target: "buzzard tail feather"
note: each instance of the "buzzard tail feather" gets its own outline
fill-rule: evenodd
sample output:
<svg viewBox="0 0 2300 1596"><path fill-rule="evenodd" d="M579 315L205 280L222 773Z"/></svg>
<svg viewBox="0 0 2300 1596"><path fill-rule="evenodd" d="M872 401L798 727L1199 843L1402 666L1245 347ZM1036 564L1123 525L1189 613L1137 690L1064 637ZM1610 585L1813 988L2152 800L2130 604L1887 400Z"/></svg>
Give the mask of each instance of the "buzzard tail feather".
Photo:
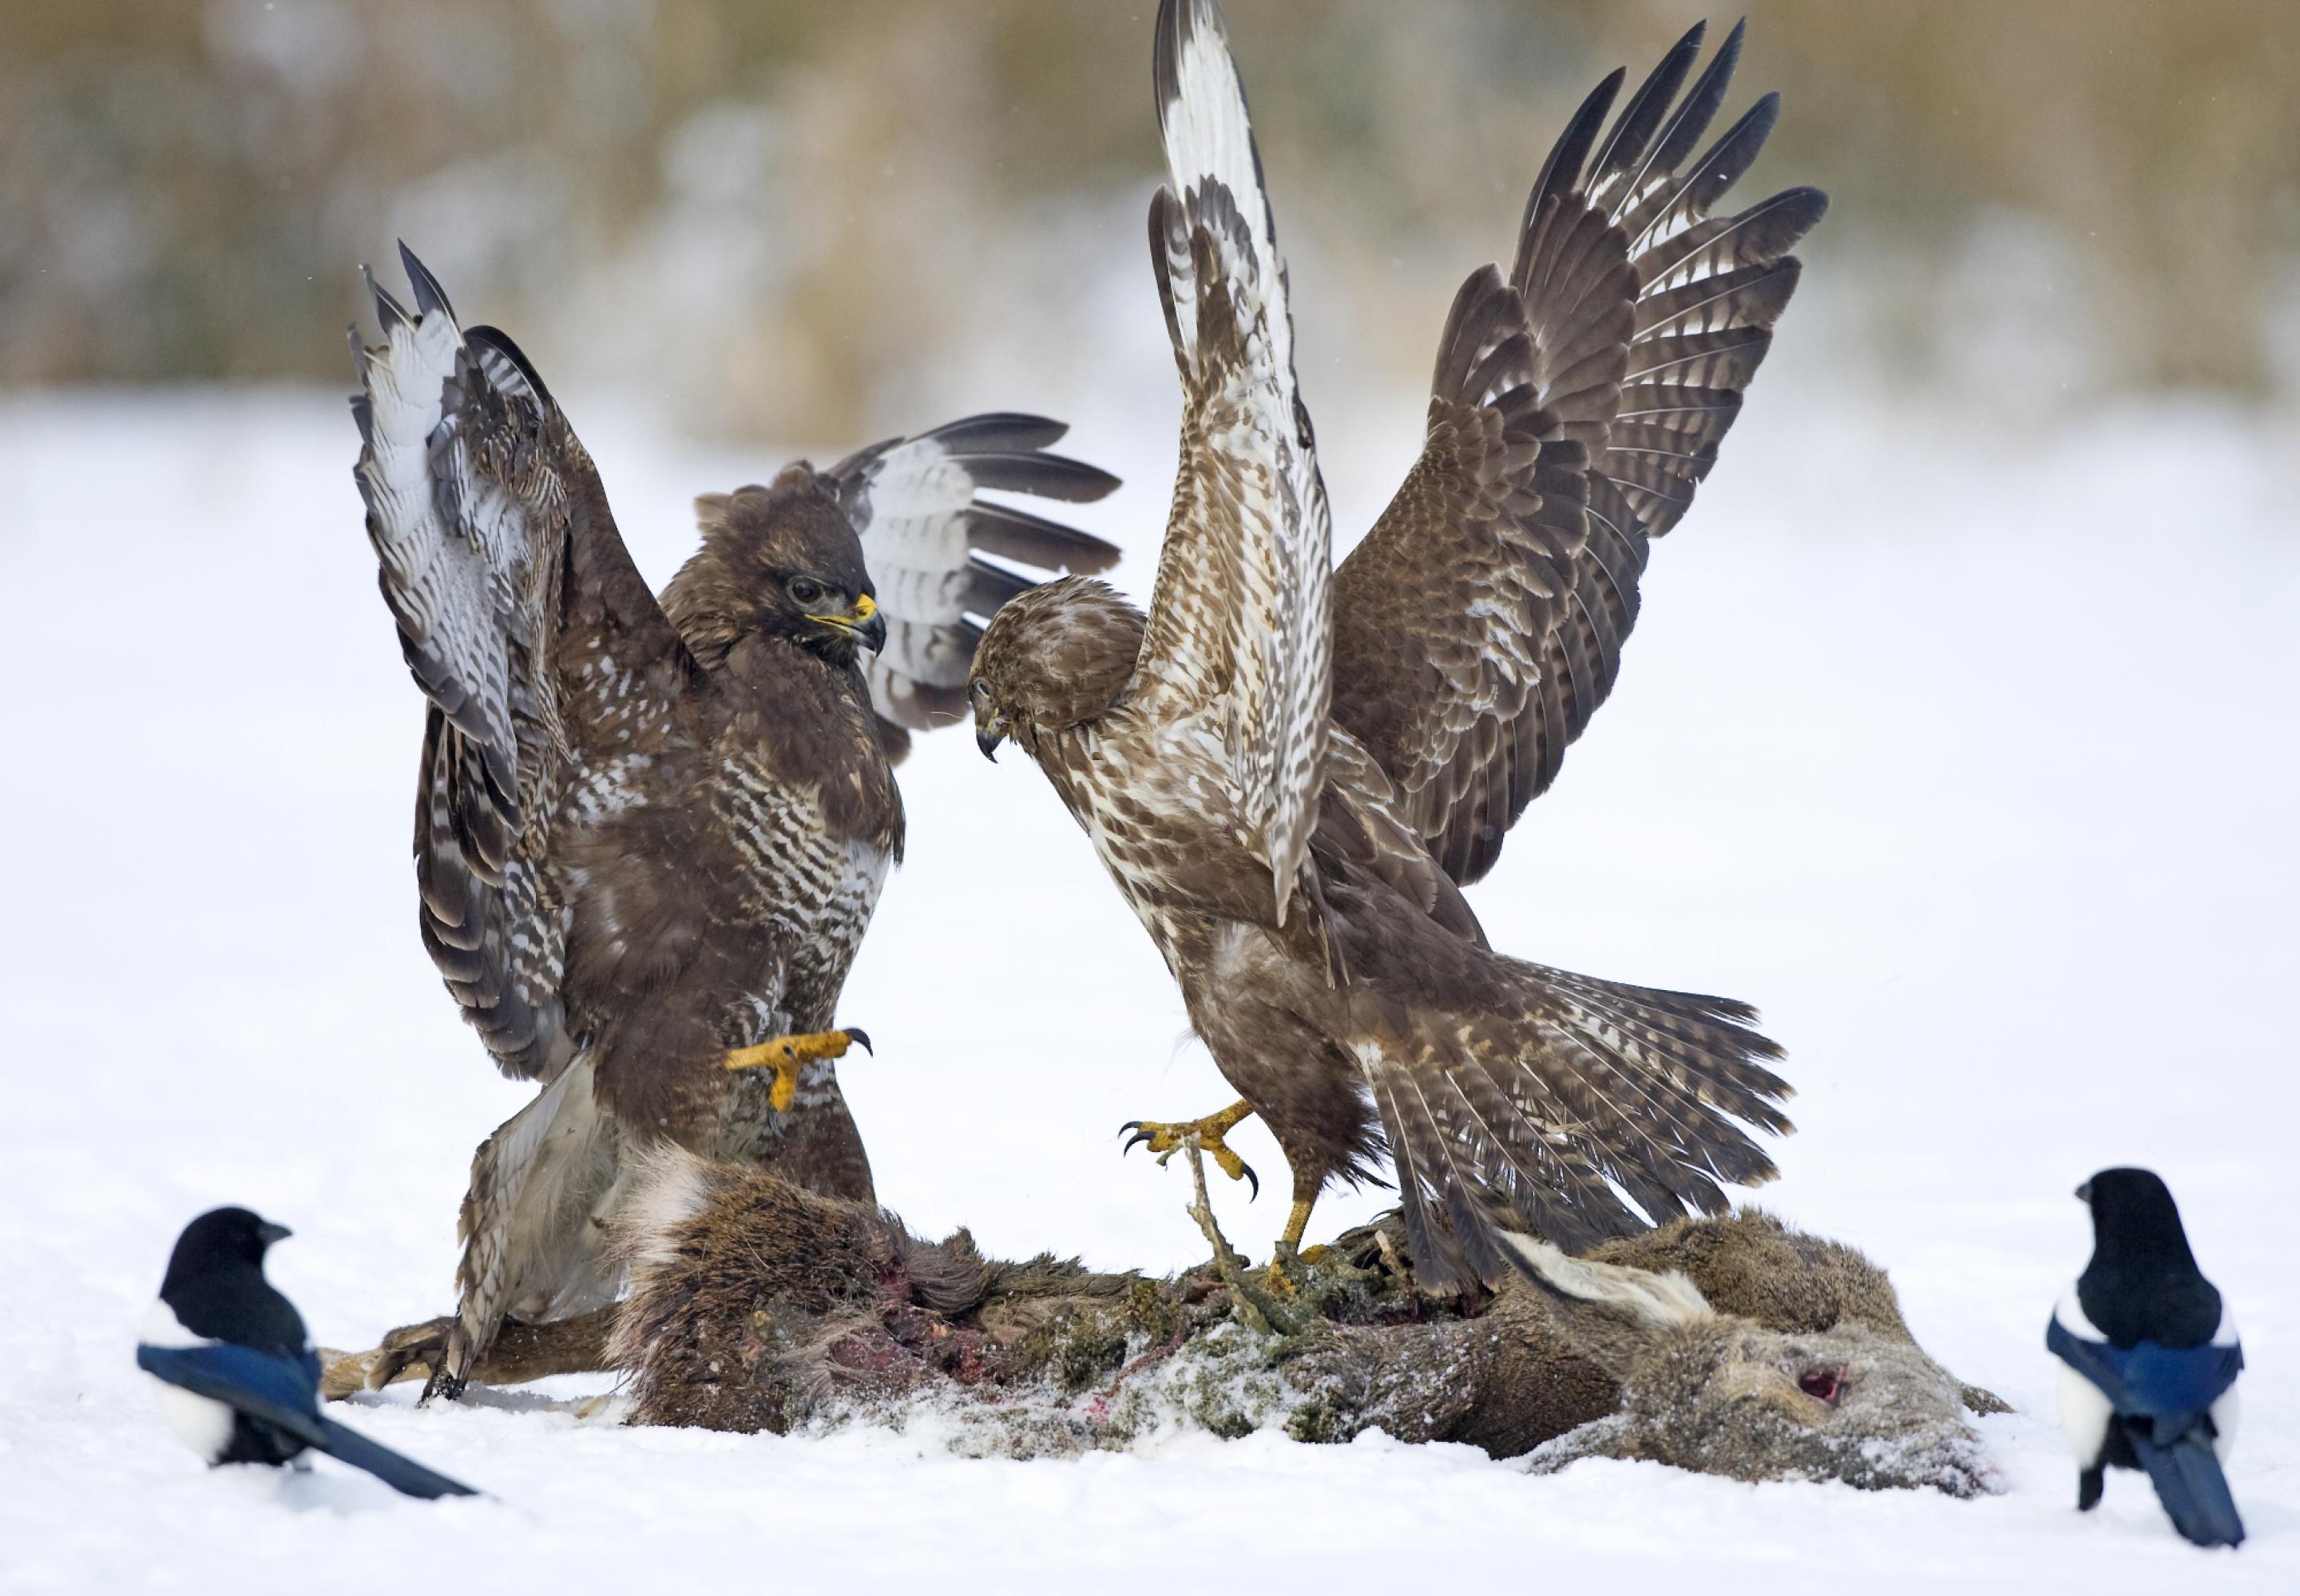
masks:
<svg viewBox="0 0 2300 1596"><path fill-rule="evenodd" d="M1779 1107L1791 1089L1766 1066L1780 1050L1744 1023L1754 1017L1746 1007L1718 998L1632 986L1501 959L1517 1002L1507 1010L1459 1014L1423 1011L1409 1052L1368 1051L1362 1057L1396 1161L1400 1190L1417 1264L1434 1282L1458 1281L1462 1262L1492 1278L1496 1216L1572 1251L1687 1212L1721 1213L1729 1205L1721 1185L1762 1184L1779 1172L1744 1126L1783 1134L1793 1128Z"/></svg>

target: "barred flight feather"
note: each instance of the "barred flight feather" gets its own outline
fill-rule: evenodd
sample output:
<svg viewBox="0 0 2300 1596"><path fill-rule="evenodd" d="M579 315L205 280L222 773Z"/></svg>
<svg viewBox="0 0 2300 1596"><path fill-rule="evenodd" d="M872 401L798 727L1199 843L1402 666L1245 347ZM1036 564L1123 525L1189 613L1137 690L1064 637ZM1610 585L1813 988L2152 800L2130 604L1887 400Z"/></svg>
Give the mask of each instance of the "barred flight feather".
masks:
<svg viewBox="0 0 2300 1596"><path fill-rule="evenodd" d="M1225 733L1236 801L1270 874L1279 922L1286 919L1316 820L1330 695L1331 567L1329 517L1305 408L1297 392L1285 278L1246 108L1218 8L1208 0L1169 0L1159 12L1153 73L1171 185L1153 199L1152 250L1185 395L1180 465L1138 678L1144 694L1169 695L1216 719Z"/></svg>
<svg viewBox="0 0 2300 1596"><path fill-rule="evenodd" d="M1117 478L1085 462L1045 452L1069 430L1064 423L1035 416L999 411L966 418L911 438L888 440L860 451L821 473L857 529L888 627L888 646L872 657L866 672L872 700L892 747L906 748L908 732L952 724L965 710L964 688L980 630L973 617L986 617L1035 580L985 563L979 553L995 553L1058 572L1099 573L1117 563L1118 548L1101 538L979 496L986 492L1014 492L1071 502L1099 500L1117 486Z"/></svg>
<svg viewBox="0 0 2300 1596"><path fill-rule="evenodd" d="M629 559L589 457L532 363L496 328L460 328L438 280L403 248L416 311L374 287L379 346L355 345L362 391L352 406L362 444L356 470L388 604L428 711L414 819L420 933L443 981L502 1069L544 1090L476 1156L464 1209L458 1321L434 1376L452 1385L511 1313L547 1318L610 1300L617 1279L601 1227L625 1185L624 1160L668 1140L706 1156L753 1161L833 1196L869 1198L870 1167L827 1059L809 1064L788 1106L774 1106L772 1072L728 1071L729 1051L831 1027L846 976L904 834L890 761L908 727L953 719L986 615L1031 583L983 560L972 539L1060 568L1104 569L1118 552L1104 540L982 497L1004 491L1076 503L1107 495L1116 479L1048 450L1063 424L1012 411L981 414L863 450L825 474L796 464L772 484L698 499L703 543L657 601ZM852 616L873 595L872 566L883 572L888 646L863 667ZM801 603L802 578L853 606L829 620Z"/></svg>
<svg viewBox="0 0 2300 1596"><path fill-rule="evenodd" d="M1409 1244L1425 1276L1461 1284L1526 1261L1529 1235L1578 1247L1686 1211L1721 1211L1727 1185L1770 1180L1776 1171L1754 1134L1788 1132L1776 1048L1738 1002L1594 979L1494 952L1463 897L1612 687L1653 539L1676 523L1713 461L1800 270L1788 250L1821 214L1820 195L1793 189L1729 218L1709 212L1758 151L1776 113L1769 99L1693 160L1723 101L1741 45L1739 29L1696 79L1702 30L1688 32L1607 123L1625 77L1609 79L1571 121L1529 196L1512 269L1472 271L1454 297L1438 342L1421 453L1377 524L1325 587L1328 529L1306 419L1295 389L1282 270L1237 71L1209 0L1163 0L1153 60L1171 179L1150 205L1151 256L1186 401L1174 503L1147 618L1098 582L1067 580L1020 593L991 617L974 661L979 730L1019 742L1053 781L1179 982L1195 1029L1293 1165L1296 1202L1393 1160ZM1284 912L1298 880L1309 914Z"/></svg>
<svg viewBox="0 0 2300 1596"><path fill-rule="evenodd" d="M1634 619L1648 543L1681 520L1731 424L1801 270L1787 251L1821 219L1826 198L1809 187L1784 191L1727 218L1708 212L1755 156L1779 112L1769 96L1696 161L1686 163L1727 95L1743 36L1738 27L1683 100L1676 97L1699 56L1703 29L1696 25L1659 63L1606 127L1625 76L1613 73L1581 104L1547 159L1528 200L1508 287L1531 357L1523 380L1546 429L1538 455L1462 456L1448 426L1448 403L1506 410L1517 401L1460 391L1462 351L1493 343L1457 306L1442 337L1426 448L1404 488L1337 577L1336 719L1374 749L1446 869L1465 885L1492 869L1510 826L1557 777L1566 752L1611 692ZM1476 485L1482 471L1514 479L1497 503L1544 533L1529 540L1493 536ZM1469 567L1486 585L1487 603L1461 607L1453 586L1414 582L1417 570ZM1433 704L1421 694L1433 668L1448 690ZM1429 478L1449 469L1459 476L1448 493L1434 491ZM1484 671L1444 665L1445 658L1488 661Z"/></svg>

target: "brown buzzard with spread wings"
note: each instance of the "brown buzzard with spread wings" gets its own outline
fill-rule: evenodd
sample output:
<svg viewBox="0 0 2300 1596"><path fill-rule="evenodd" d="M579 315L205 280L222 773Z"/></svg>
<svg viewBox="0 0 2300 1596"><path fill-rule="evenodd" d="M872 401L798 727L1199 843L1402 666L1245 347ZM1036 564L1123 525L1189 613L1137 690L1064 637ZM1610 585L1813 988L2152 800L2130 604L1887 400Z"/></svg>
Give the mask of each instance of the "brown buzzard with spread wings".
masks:
<svg viewBox="0 0 2300 1596"><path fill-rule="evenodd" d="M871 1175L831 1062L860 1032L831 1030L840 991L904 831L892 768L912 730L959 719L981 617L1031 584L987 555L1055 569L1104 570L1117 553L1104 542L977 494L988 488L1082 502L1103 496L1116 479L1045 450L1065 428L1029 415L981 415L864 450L825 471L792 464L771 483L697 500L703 544L656 600L622 545L593 462L531 365L500 331L459 326L436 279L403 249L417 312L375 290L384 343L354 350L364 392L352 401L363 444L356 470L386 598L427 707L414 834L422 937L448 987L505 1075L541 1083L539 1096L479 1147L463 1207L459 1316L432 1384L453 1392L508 1315L532 1322L573 1317L612 1301L618 1281L604 1243L637 1153L660 1141L754 1163L828 1194L869 1200Z"/></svg>
<svg viewBox="0 0 2300 1596"><path fill-rule="evenodd" d="M1702 30L1686 36L1607 125L1620 72L1585 102L1534 186L1510 274L1486 266L1463 283L1442 334L1423 451L1379 523L1337 572L1309 418L1296 390L1285 279L1241 87L1212 0L1165 0L1157 26L1154 75L1171 181L1151 206L1151 247L1185 395L1179 472L1151 610L1146 619L1100 582L1065 579L1028 593L993 619L977 657L973 711L986 752L1009 736L1034 757L1083 825L1180 983L1194 1026L1244 1101L1202 1121L1138 1128L1162 1151L1194 1135L1236 1176L1245 1169L1221 1135L1252 1111L1263 1115L1294 1169L1289 1250L1328 1180L1364 1178L1389 1153L1418 1264L1440 1279L1497 1268L1490 1226L1502 1214L1571 1248L1690 1209L1721 1210L1721 1183L1764 1181L1776 1171L1744 1126L1786 1132L1774 1048L1738 1002L1596 980L1495 952L1463 898L1613 684L1650 540L1674 526L1713 460L1800 270L1788 253L1826 207L1817 191L1796 188L1728 216L1713 207L1761 149L1777 112L1771 96L1703 149L1739 52L1740 29L1688 89Z"/></svg>

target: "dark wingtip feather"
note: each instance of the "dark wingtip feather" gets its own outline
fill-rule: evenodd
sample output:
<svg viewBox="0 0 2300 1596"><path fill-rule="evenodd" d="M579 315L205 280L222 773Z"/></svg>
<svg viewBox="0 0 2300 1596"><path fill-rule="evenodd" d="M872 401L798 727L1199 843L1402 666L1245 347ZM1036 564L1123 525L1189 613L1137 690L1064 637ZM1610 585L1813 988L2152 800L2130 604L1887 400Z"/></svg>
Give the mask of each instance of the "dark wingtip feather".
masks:
<svg viewBox="0 0 2300 1596"><path fill-rule="evenodd" d="M1704 135L1723 101L1736 71L1746 32L1746 21L1737 24L1669 121L1648 161L1649 169L1669 171L1677 170Z"/></svg>
<svg viewBox="0 0 2300 1596"><path fill-rule="evenodd" d="M454 318L452 307L437 278L403 241L396 241L403 267L411 283L419 312L428 314L434 311L443 312L451 320Z"/></svg>
<svg viewBox="0 0 2300 1596"><path fill-rule="evenodd" d="M969 544L980 552L1041 569L1075 574L1098 574L1112 569L1121 559L1121 550L1109 541L1010 505L977 500L967 512Z"/></svg>
<svg viewBox="0 0 2300 1596"><path fill-rule="evenodd" d="M955 453L971 449L993 452L1030 451L1050 447L1071 430L1066 422L1029 413L1000 411L964 417L933 428L923 436L941 442Z"/></svg>
<svg viewBox="0 0 2300 1596"><path fill-rule="evenodd" d="M1591 168L1593 184L1639 160L1668 112L1670 105L1698 57L1706 26L1705 21L1696 21L1654 67L1620 114Z"/></svg>
<svg viewBox="0 0 2300 1596"><path fill-rule="evenodd" d="M1154 92L1162 129L1165 123L1169 108L1179 101L1179 58L1189 33L1195 32L1196 6L1189 0L1162 0L1154 31L1153 68Z"/></svg>
<svg viewBox="0 0 2300 1596"><path fill-rule="evenodd" d="M1070 457L1036 452L977 452L954 451L951 457L966 467L978 487L1021 493L1071 503L1088 503L1104 498L1120 486L1120 479L1105 470Z"/></svg>
<svg viewBox="0 0 2300 1596"><path fill-rule="evenodd" d="M1759 97L1743 121L1743 124L1761 124L1764 130L1764 136L1769 137L1779 116L1781 97L1778 90L1769 90Z"/></svg>
<svg viewBox="0 0 2300 1596"><path fill-rule="evenodd" d="M538 402L555 408L555 402L532 363L510 337L491 325L482 324L465 330L465 343L472 347L491 350L511 362L529 386Z"/></svg>
<svg viewBox="0 0 2300 1596"><path fill-rule="evenodd" d="M1551 149L1531 190L1520 233L1529 232L1538 213L1542 201L1554 192L1569 192L1576 186L1606 116L1627 76L1624 69L1617 68L1587 96L1562 134Z"/></svg>
<svg viewBox="0 0 2300 1596"><path fill-rule="evenodd" d="M1803 187L1785 190L1759 202L1734 219L1742 262L1747 265L1761 265L1780 260L1825 217L1829 204L1827 195L1815 187Z"/></svg>
<svg viewBox="0 0 2300 1596"><path fill-rule="evenodd" d="M1215 0L1162 0L1154 41L1153 78L1162 136L1167 136L1171 125L1170 113L1183 97L1179 77L1179 56L1201 29L1210 32L1223 54L1230 57L1235 72L1235 53L1230 46L1226 22ZM1274 231L1258 145L1248 132L1254 185L1262 207L1264 225ZM1242 85L1238 91L1241 108L1246 104ZM1243 207L1246 196L1239 195L1237 201Z"/></svg>
<svg viewBox="0 0 2300 1596"><path fill-rule="evenodd" d="M359 271L374 303L381 328L387 337L396 326L412 324L412 318L401 303L377 282L371 270L365 263L362 263Z"/></svg>
<svg viewBox="0 0 2300 1596"><path fill-rule="evenodd" d="M979 556L972 556L967 561L968 586L963 603L967 613L992 616L1008 601L1037 585L1031 578L1009 571Z"/></svg>

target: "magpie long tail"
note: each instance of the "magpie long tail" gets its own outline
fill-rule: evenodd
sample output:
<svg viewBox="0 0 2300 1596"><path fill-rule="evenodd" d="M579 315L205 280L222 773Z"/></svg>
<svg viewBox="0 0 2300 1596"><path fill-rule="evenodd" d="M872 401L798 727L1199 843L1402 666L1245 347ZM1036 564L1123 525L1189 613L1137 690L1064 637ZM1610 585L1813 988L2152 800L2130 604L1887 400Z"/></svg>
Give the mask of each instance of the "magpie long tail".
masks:
<svg viewBox="0 0 2300 1596"><path fill-rule="evenodd" d="M2152 1480L2161 1501L2179 1533L2192 1543L2205 1547L2238 1545L2245 1540L2245 1531L2212 1441L2199 1424L2170 1445L2158 1444L2146 1432L2146 1420L2129 1426L2133 1450Z"/></svg>
<svg viewBox="0 0 2300 1596"><path fill-rule="evenodd" d="M408 1458L363 1436L324 1415L319 1420L323 1437L318 1448L332 1457L368 1472L403 1494L426 1499L479 1493L472 1488L431 1470Z"/></svg>

